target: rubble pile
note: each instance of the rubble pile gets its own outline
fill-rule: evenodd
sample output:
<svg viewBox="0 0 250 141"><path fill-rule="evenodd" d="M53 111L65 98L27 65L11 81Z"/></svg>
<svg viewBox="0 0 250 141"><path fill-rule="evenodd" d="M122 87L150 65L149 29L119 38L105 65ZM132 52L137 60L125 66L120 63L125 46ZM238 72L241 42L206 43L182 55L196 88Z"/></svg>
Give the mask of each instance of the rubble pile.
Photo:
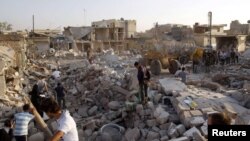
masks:
<svg viewBox="0 0 250 141"><path fill-rule="evenodd" d="M127 141L132 140L145 141L164 141L195 140L202 141L207 139L207 114L215 112L226 112L234 119L236 124L249 124L250 120L250 113L249 109L250 105L249 90L249 71L247 62L242 65L225 66L222 72L213 74L189 74L186 85L178 79L172 76L157 78L153 78L148 91L148 96L150 101L143 105L139 103L138 94L138 84L136 75L137 71L133 66L134 61L138 60L141 56L134 56L128 52L124 52L123 55L115 55L112 50L108 50L96 55L91 65L88 60L82 59L75 59L66 61L59 64L54 60L30 60L25 71L19 73L14 69L10 69L6 75L7 81L7 93L4 99L8 99L9 105L1 105L6 107L0 111L1 123L0 128L5 119L16 113L19 109L10 107L13 106L19 107L25 102L25 98L32 87L41 76L47 77L49 88L48 95L52 96L55 95L54 89L56 85L55 81L49 78L51 74L52 69L57 68L62 72L60 80L67 91L66 98L66 106L70 113L76 121L80 140L100 141L105 140L120 140ZM44 139L43 133L32 124L29 127L30 140ZM56 131L57 122L51 120L47 123L52 131ZM215 69L221 69L221 67L215 67Z"/></svg>

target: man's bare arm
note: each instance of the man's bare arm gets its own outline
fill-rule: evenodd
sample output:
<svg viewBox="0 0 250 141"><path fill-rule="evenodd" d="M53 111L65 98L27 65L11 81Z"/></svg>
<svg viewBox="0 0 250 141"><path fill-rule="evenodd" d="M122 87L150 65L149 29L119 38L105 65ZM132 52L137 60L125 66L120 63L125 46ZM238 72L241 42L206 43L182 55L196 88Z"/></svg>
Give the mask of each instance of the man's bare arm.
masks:
<svg viewBox="0 0 250 141"><path fill-rule="evenodd" d="M50 141L59 141L64 134L62 131L57 131Z"/></svg>

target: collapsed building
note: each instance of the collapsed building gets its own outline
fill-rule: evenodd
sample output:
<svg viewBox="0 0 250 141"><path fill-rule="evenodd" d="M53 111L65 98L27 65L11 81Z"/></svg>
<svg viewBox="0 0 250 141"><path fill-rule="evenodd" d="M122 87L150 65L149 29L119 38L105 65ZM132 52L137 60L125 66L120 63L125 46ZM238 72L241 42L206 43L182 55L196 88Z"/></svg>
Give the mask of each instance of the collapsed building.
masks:
<svg viewBox="0 0 250 141"><path fill-rule="evenodd" d="M224 28L226 25L227 24L223 24L221 25L212 25L211 30L211 45L214 50L220 49L227 50L236 49L240 52L241 52L245 51L246 47L246 35L231 35L227 34L224 30ZM193 26L194 32L194 38L197 45L203 47L210 46L210 29L208 25L199 25L199 23L195 23L194 28Z"/></svg>

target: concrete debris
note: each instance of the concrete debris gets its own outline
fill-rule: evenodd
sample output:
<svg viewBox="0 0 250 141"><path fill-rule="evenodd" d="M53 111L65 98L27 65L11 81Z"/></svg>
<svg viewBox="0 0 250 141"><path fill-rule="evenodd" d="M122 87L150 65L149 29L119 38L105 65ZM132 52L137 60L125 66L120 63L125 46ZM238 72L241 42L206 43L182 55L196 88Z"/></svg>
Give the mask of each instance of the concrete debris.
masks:
<svg viewBox="0 0 250 141"><path fill-rule="evenodd" d="M133 128L135 129L128 129L125 134L125 138L129 141L137 141L140 137L140 130L137 128Z"/></svg>
<svg viewBox="0 0 250 141"><path fill-rule="evenodd" d="M174 91L184 91L187 87L185 84L178 80L169 78L164 78L166 79L160 79L159 81L161 85L162 86L165 93L168 93Z"/></svg>
<svg viewBox="0 0 250 141"><path fill-rule="evenodd" d="M0 77L1 81L0 90L0 128L3 127L4 120L10 117L15 113L20 111L20 107L26 102L25 98L32 88L41 77L45 77L49 91L44 95L50 97L55 97L54 88L59 81L67 90L66 97L66 107L77 123L79 138L83 141L87 140L100 141L138 141L165 141L169 140L174 141L188 141L192 140L201 141L206 140L208 135L207 126L207 117L210 112L227 112L229 116L235 119L235 124L250 124L250 115L249 111L250 105L250 63L245 57L249 57L249 50L242 56L240 64L224 65L226 66L215 65L210 73L205 74L201 72L197 74L190 73L187 78L187 84L182 83L179 79L159 68L155 61L150 65L158 67L152 68L154 74L158 74L158 76L153 75L149 84L148 95L149 101L145 103L140 103L139 99L138 90L137 70L132 64L141 57L136 49L124 52L111 49L93 52L93 58L86 59L86 52L78 50L61 50L53 49L52 53L39 54L40 57L30 57L25 68L19 69L14 66L2 64L0 60L0 67L5 66L4 71L0 71ZM29 140L45 140L45 136L36 125L31 124L29 127ZM56 80L51 78L52 69L59 69L62 73L60 76L60 80ZM54 121L48 121L48 126L54 133L59 125ZM78 44L73 46L78 49ZM165 74L160 74L161 70ZM188 63L187 67L192 64ZM144 63L148 62L144 59Z"/></svg>
<svg viewBox="0 0 250 141"><path fill-rule="evenodd" d="M155 139L159 139L160 138L160 134L156 132L150 131L149 131L147 135L146 141L150 141Z"/></svg>

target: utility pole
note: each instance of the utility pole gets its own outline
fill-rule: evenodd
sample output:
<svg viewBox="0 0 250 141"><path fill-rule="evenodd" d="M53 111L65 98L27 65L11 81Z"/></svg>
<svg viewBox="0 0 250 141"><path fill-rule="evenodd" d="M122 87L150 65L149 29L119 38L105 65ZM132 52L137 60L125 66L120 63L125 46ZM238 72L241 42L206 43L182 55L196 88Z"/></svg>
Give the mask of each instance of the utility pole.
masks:
<svg viewBox="0 0 250 141"><path fill-rule="evenodd" d="M32 19L32 23L33 27L32 25L33 29L32 30L34 34L34 22L35 18L34 20L34 15L33 13Z"/></svg>
<svg viewBox="0 0 250 141"><path fill-rule="evenodd" d="M210 10L208 13L208 18L209 32L209 45L211 49L212 47L212 13Z"/></svg>
<svg viewBox="0 0 250 141"><path fill-rule="evenodd" d="M84 8L84 26L86 26L86 10Z"/></svg>

